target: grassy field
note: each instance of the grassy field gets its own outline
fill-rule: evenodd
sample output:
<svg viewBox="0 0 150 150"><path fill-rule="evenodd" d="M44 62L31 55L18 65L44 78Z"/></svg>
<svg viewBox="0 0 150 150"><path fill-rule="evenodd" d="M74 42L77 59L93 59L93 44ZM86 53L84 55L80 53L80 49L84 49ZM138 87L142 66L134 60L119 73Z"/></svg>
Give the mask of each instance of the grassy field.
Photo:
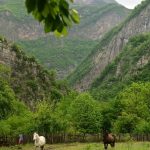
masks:
<svg viewBox="0 0 150 150"><path fill-rule="evenodd" d="M78 143L73 143L71 144L64 144L50 145L46 145L45 150L103 150L103 145L102 143L98 144L100 143L91 143L93 144L89 143L84 144ZM117 143L115 148L110 148L109 146L108 150L136 150L150 150L150 141L149 143L147 142L142 143L142 142L137 143L133 142L128 142L126 143ZM13 150L17 149L28 150L34 150L34 146L32 145L26 145L21 148L17 147L18 146L7 148L9 147L5 148L7 147L0 148L2 150Z"/></svg>

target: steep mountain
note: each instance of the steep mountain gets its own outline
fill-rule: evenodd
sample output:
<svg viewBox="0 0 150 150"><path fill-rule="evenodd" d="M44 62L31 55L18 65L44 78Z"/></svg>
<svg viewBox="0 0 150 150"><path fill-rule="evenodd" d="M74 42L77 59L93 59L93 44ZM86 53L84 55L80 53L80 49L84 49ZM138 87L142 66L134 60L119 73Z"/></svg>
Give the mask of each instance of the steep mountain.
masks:
<svg viewBox="0 0 150 150"><path fill-rule="evenodd" d="M81 21L79 25L74 27L73 30L74 32L72 33L71 31L71 35L75 35L74 34L79 37L91 39L100 39L108 30L112 28L120 22L124 20L127 16L130 11L122 6L115 3L109 3L111 4L104 3L106 4L100 3L102 4L97 3L99 4L85 5L80 5L76 8L78 9L81 16Z"/></svg>
<svg viewBox="0 0 150 150"><path fill-rule="evenodd" d="M91 0L85 1L81 4L79 3L75 3L74 6L79 12L81 16L81 21L80 25L74 26L69 32L68 38L57 39L49 34L45 35L42 30L42 28L32 17L27 15L25 9L23 0L16 0L15 2L11 0L0 0L0 33L9 39L16 41L23 47L24 47L28 54L33 55L38 58L39 62L43 64L47 67L51 69L56 69L58 73L59 77L63 77L74 70L74 69L91 51L97 44L97 40L99 39L110 29L121 22L128 14L130 11L113 1L107 0L100 0L97 4L97 0ZM90 5L86 5L89 3L90 1ZM44 53L41 55L42 51Z"/></svg>
<svg viewBox="0 0 150 150"><path fill-rule="evenodd" d="M43 32L42 28L32 17L27 14L26 9L24 4L24 0L18 0L14 1L8 0L1 0L0 3L0 34L4 36L12 41L15 41L19 39L34 39L40 36L43 36Z"/></svg>
<svg viewBox="0 0 150 150"><path fill-rule="evenodd" d="M121 24L113 29L104 36L98 45L94 48L92 52L81 64L76 70L75 72L71 74L68 78L70 82L77 90L81 91L89 89L94 81L99 77L106 67L109 64L118 56L123 49L123 48L130 38L140 33L149 32L150 30L150 19L149 21L150 15L150 1L148 0L142 2L142 4L135 8L129 17Z"/></svg>
<svg viewBox="0 0 150 150"><path fill-rule="evenodd" d="M42 67L35 59L34 57L29 57L15 44L8 42L4 38L0 38L0 65L3 65L11 70L10 75L10 79L7 81L9 82L17 97L21 100L22 100L28 105L33 108L34 104L40 100L48 100L52 101L55 100L59 100L62 96L62 95L66 94L67 90L66 86L63 82L59 82L55 80L55 76L54 72L50 72Z"/></svg>
<svg viewBox="0 0 150 150"><path fill-rule="evenodd" d="M116 59L107 66L99 77L93 83L90 90L94 98L98 100L105 101L106 101L113 98L123 89L127 86L132 84L132 82L145 82L150 81L150 33L146 34L142 34L132 37L126 45L121 52L116 58Z"/></svg>

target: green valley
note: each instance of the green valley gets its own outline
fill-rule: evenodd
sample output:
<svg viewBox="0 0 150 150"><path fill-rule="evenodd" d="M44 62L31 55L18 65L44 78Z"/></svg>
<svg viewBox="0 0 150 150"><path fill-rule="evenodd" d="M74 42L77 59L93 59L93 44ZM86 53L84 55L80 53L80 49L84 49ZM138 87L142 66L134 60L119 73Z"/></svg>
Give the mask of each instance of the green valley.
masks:
<svg viewBox="0 0 150 150"><path fill-rule="evenodd" d="M130 11L122 6L111 0L76 0L75 4L69 6L77 8L80 13L81 21L79 25L74 25L69 31L68 36L59 38L55 37L52 33L46 34L43 31L42 25L37 23L31 16L26 15L26 9L21 9L25 0L16 0L15 2L11 0L0 0L0 35L0 68L0 149L4 150L15 149L32 149L37 145L40 149L77 150L93 150L106 149L108 143L108 148L115 146L115 150L148 150L150 146L148 142L150 139L150 1L146 0L136 7L128 17L126 18ZM31 2L38 3L38 9L61 3L62 8L68 8L68 3L64 0L50 0L43 1L39 0L35 0ZM44 6L44 2L51 2ZM39 5L41 1L43 6ZM68 78L62 79L68 75ZM28 0L30 8L30 0Z"/></svg>

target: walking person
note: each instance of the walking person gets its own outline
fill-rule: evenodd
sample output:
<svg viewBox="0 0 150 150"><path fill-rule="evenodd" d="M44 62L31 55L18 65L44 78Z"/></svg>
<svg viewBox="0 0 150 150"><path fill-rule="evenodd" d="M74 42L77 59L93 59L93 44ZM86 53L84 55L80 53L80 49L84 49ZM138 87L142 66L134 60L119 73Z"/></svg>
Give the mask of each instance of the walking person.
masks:
<svg viewBox="0 0 150 150"><path fill-rule="evenodd" d="M23 144L24 140L23 142L24 138L23 140L23 134L21 134L19 135L19 139L18 144L20 144L18 145Z"/></svg>

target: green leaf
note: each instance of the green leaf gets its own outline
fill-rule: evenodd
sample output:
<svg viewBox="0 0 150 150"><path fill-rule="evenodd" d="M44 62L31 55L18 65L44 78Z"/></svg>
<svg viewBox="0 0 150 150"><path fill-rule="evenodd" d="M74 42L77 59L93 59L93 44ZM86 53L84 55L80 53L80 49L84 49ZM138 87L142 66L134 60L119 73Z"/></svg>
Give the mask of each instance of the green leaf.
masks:
<svg viewBox="0 0 150 150"><path fill-rule="evenodd" d="M65 36L69 34L68 33L66 26L65 28L64 26L62 31L61 34Z"/></svg>
<svg viewBox="0 0 150 150"><path fill-rule="evenodd" d="M64 26L63 23L60 23L57 29L57 30L60 34L62 31Z"/></svg>
<svg viewBox="0 0 150 150"><path fill-rule="evenodd" d="M45 33L47 33L51 31L51 28L50 24L46 23L45 22L44 29Z"/></svg>
<svg viewBox="0 0 150 150"><path fill-rule="evenodd" d="M42 15L46 18L47 17L49 13L49 9L48 5L45 5L43 12L42 10Z"/></svg>
<svg viewBox="0 0 150 150"><path fill-rule="evenodd" d="M35 10L36 11L32 11L34 12L32 13L36 20L37 19L40 23L43 19L43 18L42 14Z"/></svg>
<svg viewBox="0 0 150 150"><path fill-rule="evenodd" d="M56 30L61 34L62 32L65 36L67 33L67 28L65 27L71 27L73 22L78 23L79 23L80 19L77 11L73 9L70 12L69 6L69 2L73 2L73 0L26 0L26 6L29 14L30 13L32 12L32 14L35 18L37 20L44 23L44 29L46 33L49 32L53 32Z"/></svg>
<svg viewBox="0 0 150 150"><path fill-rule="evenodd" d="M69 9L69 5L67 1L63 0L60 0L60 4L64 9L68 10Z"/></svg>
<svg viewBox="0 0 150 150"><path fill-rule="evenodd" d="M44 9L47 4L48 6L47 0L37 0L37 8L39 12L42 12Z"/></svg>
<svg viewBox="0 0 150 150"><path fill-rule="evenodd" d="M74 23L79 23L80 22L80 18L78 12L74 9L72 9L70 14L72 19Z"/></svg>
<svg viewBox="0 0 150 150"><path fill-rule="evenodd" d="M59 13L59 8L60 7L56 6L54 7L53 8L53 12L55 16Z"/></svg>
<svg viewBox="0 0 150 150"><path fill-rule="evenodd" d="M31 13L36 7L36 0L26 0L25 3L25 4L27 8L28 13Z"/></svg>
<svg viewBox="0 0 150 150"><path fill-rule="evenodd" d="M64 15L62 17L64 22L66 25L71 27L72 25L72 23L70 19Z"/></svg>
<svg viewBox="0 0 150 150"><path fill-rule="evenodd" d="M55 36L60 37L62 37L68 35L68 32L66 27L63 27L62 31L60 32L57 30L54 31Z"/></svg>

